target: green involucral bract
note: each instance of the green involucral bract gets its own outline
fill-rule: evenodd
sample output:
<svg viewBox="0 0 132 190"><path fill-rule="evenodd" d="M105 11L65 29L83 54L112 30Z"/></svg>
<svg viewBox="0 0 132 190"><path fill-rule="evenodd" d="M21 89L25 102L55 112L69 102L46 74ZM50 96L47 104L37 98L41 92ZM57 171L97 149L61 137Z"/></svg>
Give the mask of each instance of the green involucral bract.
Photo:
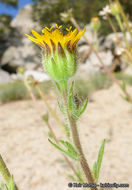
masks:
<svg viewBox="0 0 132 190"><path fill-rule="evenodd" d="M68 81L68 79L72 77L75 74L77 65L76 60L76 55L74 53L70 53L68 50L64 50L64 53L62 54L58 52L57 53L57 49L55 52L49 54L48 56L44 53L42 53L42 61L44 68L53 80L57 82L62 81Z"/></svg>

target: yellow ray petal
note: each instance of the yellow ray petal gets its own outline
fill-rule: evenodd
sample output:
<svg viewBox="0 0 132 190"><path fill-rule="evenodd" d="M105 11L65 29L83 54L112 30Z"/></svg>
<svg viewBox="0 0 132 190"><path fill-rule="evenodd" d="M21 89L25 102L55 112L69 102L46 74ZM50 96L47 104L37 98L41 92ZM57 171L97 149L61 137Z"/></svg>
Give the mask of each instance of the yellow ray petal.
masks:
<svg viewBox="0 0 132 190"><path fill-rule="evenodd" d="M38 43L38 40L35 38L27 34L25 34L28 38L36 43Z"/></svg>
<svg viewBox="0 0 132 190"><path fill-rule="evenodd" d="M76 36L76 37L72 39L71 43L71 47L74 43L74 47L76 44L80 39L83 35L85 33L86 29L84 29L84 30L79 32Z"/></svg>
<svg viewBox="0 0 132 190"><path fill-rule="evenodd" d="M54 42L54 46L57 47L59 42L61 44L62 48L67 48L67 45L70 49L74 49L74 48L79 40L81 38L85 31L85 29L82 31L78 32L77 28L75 28L72 32L72 27L66 28L67 32L68 30L67 34L64 35L60 30L61 26L56 25L56 29L53 31L52 32L53 26L50 28L45 27L42 31L42 35L38 34L36 31L32 30L31 31L34 37L31 36L27 34L25 34L29 39L43 47L45 47L45 42L51 49L53 45ZM50 42L52 41L53 43Z"/></svg>
<svg viewBox="0 0 132 190"><path fill-rule="evenodd" d="M44 44L42 40L37 39L27 34L25 34L30 40L38 44L40 44L41 46L43 45L44 46ZM42 44L42 45L41 45Z"/></svg>
<svg viewBox="0 0 132 190"><path fill-rule="evenodd" d="M33 30L31 30L32 34L37 38L40 39L38 38L42 38L42 36L35 31Z"/></svg>

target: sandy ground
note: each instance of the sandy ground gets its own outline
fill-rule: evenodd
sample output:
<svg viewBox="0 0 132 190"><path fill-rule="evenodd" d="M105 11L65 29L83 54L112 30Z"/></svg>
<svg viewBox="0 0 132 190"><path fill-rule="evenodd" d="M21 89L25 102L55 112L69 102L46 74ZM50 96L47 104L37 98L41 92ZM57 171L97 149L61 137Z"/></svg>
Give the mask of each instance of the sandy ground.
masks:
<svg viewBox="0 0 132 190"><path fill-rule="evenodd" d="M65 163L62 156L48 141L48 131L47 127L36 111L31 101L17 101L19 102L8 103L0 106L0 151L9 168L9 169L14 176L15 180L18 185L20 190L69 190L67 183L71 181L67 176L67 174L72 174L72 172ZM93 94L92 100L89 104L85 112L81 117L78 123L81 141L85 151L85 154L89 162L89 165L92 166L94 161L97 159L97 154L100 144L105 137L107 140L101 171L100 182L105 183L130 183L130 188L118 188L123 189L130 190L132 185L132 105L124 101L120 96L121 93L117 86L113 85L110 89L101 90ZM50 118L50 123L59 139L63 139L61 130L57 125L54 119ZM56 100L54 95L47 96L47 100L55 110L57 106ZM44 114L47 110L42 101L38 101L38 104ZM132 93L132 88L129 87L128 89L131 95Z"/></svg>

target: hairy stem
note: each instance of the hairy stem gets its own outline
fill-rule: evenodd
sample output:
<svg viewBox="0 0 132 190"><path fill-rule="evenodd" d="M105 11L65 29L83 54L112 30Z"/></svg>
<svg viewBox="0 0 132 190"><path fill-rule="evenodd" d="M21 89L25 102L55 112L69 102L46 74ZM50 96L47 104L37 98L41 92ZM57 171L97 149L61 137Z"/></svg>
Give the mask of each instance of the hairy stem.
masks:
<svg viewBox="0 0 132 190"><path fill-rule="evenodd" d="M67 94L67 89L65 89L65 91L63 93L64 105L65 103L67 118L68 118L71 130L73 139L73 141L80 155L80 164L85 175L87 180L90 184L94 184L95 183L92 175L88 164L87 162L84 154L82 148L79 137L76 123L75 119L70 114L68 110ZM97 190L97 188L91 188L91 190Z"/></svg>

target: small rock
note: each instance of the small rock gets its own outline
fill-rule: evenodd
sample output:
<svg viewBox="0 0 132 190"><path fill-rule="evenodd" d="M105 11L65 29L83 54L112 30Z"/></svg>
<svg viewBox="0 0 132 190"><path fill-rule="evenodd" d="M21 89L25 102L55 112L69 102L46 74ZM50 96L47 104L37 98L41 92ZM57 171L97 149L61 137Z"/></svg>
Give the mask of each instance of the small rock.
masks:
<svg viewBox="0 0 132 190"><path fill-rule="evenodd" d="M19 73L14 73L16 74L11 74L11 79L14 80L22 80L22 75Z"/></svg>
<svg viewBox="0 0 132 190"><path fill-rule="evenodd" d="M11 81L10 75L5 71L1 69L0 70L0 84L5 83L7 83Z"/></svg>
<svg viewBox="0 0 132 190"><path fill-rule="evenodd" d="M50 79L50 77L45 73L40 72L31 70L30 71L26 71L25 74L25 78L28 79L29 77L33 77L33 78L36 82L40 82L49 81Z"/></svg>
<svg viewBox="0 0 132 190"><path fill-rule="evenodd" d="M81 77L85 78L89 78L88 77L96 74L102 71L103 67L99 61L96 55L92 52L89 57L86 61L85 64L80 64L76 75L77 76L83 78ZM111 51L104 51L102 52L98 52L98 53L104 64L108 67L112 66L113 55L112 55Z"/></svg>
<svg viewBox="0 0 132 190"><path fill-rule="evenodd" d="M37 65L41 64L40 55L37 50L38 50L35 46L24 34L25 33L30 34L31 29L36 29L34 30L39 31L40 29L38 23L34 22L32 19L32 5L26 5L20 10L18 14L11 22L11 27L13 27L15 28L17 32L14 33L14 37L12 39L12 45L6 49L4 53L2 54L1 63L2 67L4 65L9 65L9 67L17 69L17 67L22 66L26 69L36 69Z"/></svg>
<svg viewBox="0 0 132 190"><path fill-rule="evenodd" d="M115 47L115 43L116 45L117 38L119 38L118 42L120 40L122 43L123 39L123 34L121 33L115 33L117 34L113 33L111 34L109 34L106 38L103 44L101 44L101 50L110 49L116 48Z"/></svg>
<svg viewBox="0 0 132 190"><path fill-rule="evenodd" d="M112 65L113 56L111 52L112 51L107 50L109 51L106 51L98 52L98 54L102 60L104 64L108 67ZM95 54L95 53L92 52L90 56L89 57L89 58L86 63L87 65L87 62L93 65L94 66L99 66L97 67L102 68L102 66L97 57Z"/></svg>
<svg viewBox="0 0 132 190"><path fill-rule="evenodd" d="M8 64L8 63L13 61L15 53L15 47L11 46L5 51L5 52L2 57L1 64L3 65Z"/></svg>
<svg viewBox="0 0 132 190"><path fill-rule="evenodd" d="M132 70L131 66L129 66L125 69L124 73L128 75L131 75L132 77Z"/></svg>
<svg viewBox="0 0 132 190"><path fill-rule="evenodd" d="M32 18L32 6L31 4L27 4L27 5L20 9L20 10L17 16L12 20L11 25L12 27L17 28L22 35L25 33L28 33L32 30L30 29L36 28L34 29L39 30L40 28L37 22L34 22Z"/></svg>
<svg viewBox="0 0 132 190"><path fill-rule="evenodd" d="M23 43L18 46L10 46L4 53L1 60L1 65L9 65L10 67L14 67L16 68L20 66L22 66L26 69L35 69L37 65L39 65L41 61L40 60L40 54L37 55L37 52L32 42L24 36L25 37L21 39Z"/></svg>

